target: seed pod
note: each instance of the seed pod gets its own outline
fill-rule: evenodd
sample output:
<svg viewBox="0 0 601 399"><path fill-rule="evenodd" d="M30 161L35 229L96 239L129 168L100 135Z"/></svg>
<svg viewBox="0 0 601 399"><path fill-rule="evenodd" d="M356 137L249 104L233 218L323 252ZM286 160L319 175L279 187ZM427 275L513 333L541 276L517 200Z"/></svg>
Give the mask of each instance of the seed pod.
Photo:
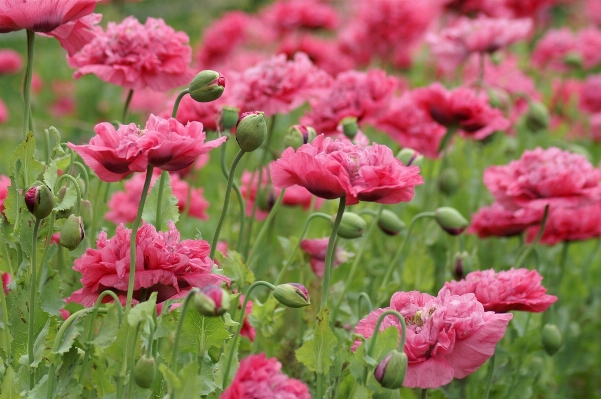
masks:
<svg viewBox="0 0 601 399"><path fill-rule="evenodd" d="M71 251L77 248L83 240L85 236L85 231L83 222L83 218L80 216L70 215L65 222L60 232L60 245L70 250Z"/></svg>
<svg viewBox="0 0 601 399"><path fill-rule="evenodd" d="M338 229L337 235L342 238L351 239L358 238L362 236L366 227L366 223L364 219L359 216L358 214L350 212L344 212ZM336 215L333 215L331 219L332 225L335 221Z"/></svg>
<svg viewBox="0 0 601 399"><path fill-rule="evenodd" d="M557 353L563 344L563 337L558 327L554 324L545 324L542 331L542 343L544 348L548 355L552 356Z"/></svg>

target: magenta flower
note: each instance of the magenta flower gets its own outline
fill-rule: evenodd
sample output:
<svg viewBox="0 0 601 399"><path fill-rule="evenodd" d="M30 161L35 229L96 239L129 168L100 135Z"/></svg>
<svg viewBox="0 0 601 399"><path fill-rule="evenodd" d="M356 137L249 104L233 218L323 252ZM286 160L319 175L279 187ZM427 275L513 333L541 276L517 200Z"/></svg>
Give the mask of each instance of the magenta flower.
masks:
<svg viewBox="0 0 601 399"><path fill-rule="evenodd" d="M209 259L210 245L204 240L180 240L180 234L171 221L168 232L158 232L151 224L143 224L137 232L136 241L136 270L134 286L134 303L138 303L143 291L148 294L158 292L157 302L162 302L166 300L183 298L192 287L202 287L213 284L218 286L223 282L230 282L224 275L212 274L213 262ZM125 303L129 277L131 230L121 225L117 227L115 236L109 239L104 231L100 232L96 245L97 249L89 248L75 263L73 269L82 273L82 288L74 292L66 301L77 302L85 306L92 306L102 291L109 289L116 293L123 304Z"/></svg>
<svg viewBox="0 0 601 399"><path fill-rule="evenodd" d="M9 49L2 49L0 52L0 75L12 74L18 72L22 68L23 62L21 55L17 52L13 50Z"/></svg>
<svg viewBox="0 0 601 399"><path fill-rule="evenodd" d="M248 300L244 311L245 315L242 326L240 331L240 335L249 338L250 341L253 342L256 336L256 331L254 327L253 328L249 321L249 316L251 315L253 306L253 300ZM245 299L245 295L240 294L239 299L239 304L238 309L242 309L241 308Z"/></svg>
<svg viewBox="0 0 601 399"><path fill-rule="evenodd" d="M592 114L596 113L601 112L601 99L598 92L601 92L601 75L589 75L586 79L582 85L580 93L580 99L579 104L581 109L587 112Z"/></svg>
<svg viewBox="0 0 601 399"><path fill-rule="evenodd" d="M323 238L315 239L303 239L300 244L301 250L310 256L310 265L312 270L317 277L323 277L325 268L325 262L329 238L328 236ZM336 267L348 260L351 255L338 246L334 257L333 266Z"/></svg>
<svg viewBox="0 0 601 399"><path fill-rule="evenodd" d="M3 0L0 4L0 33L3 33L25 29L31 30L37 32L48 33L53 31L62 25L85 16L93 12L96 4L97 0Z"/></svg>
<svg viewBox="0 0 601 399"><path fill-rule="evenodd" d="M282 365L274 358L267 359L264 353L247 356L240 362L240 366L230 386L221 394L220 399L311 399L308 388L300 381L289 377L281 372Z"/></svg>
<svg viewBox="0 0 601 399"><path fill-rule="evenodd" d="M540 210L522 209L516 210L508 210L497 203L493 203L492 206L480 208L471 218L471 223L467 231L468 234L477 234L479 238L484 238L492 236L503 237L508 237L518 235L525 231L528 227L540 224L542 220L543 212Z"/></svg>
<svg viewBox="0 0 601 399"><path fill-rule="evenodd" d="M56 38L64 49L67 50L69 56L73 56L87 44L91 42L101 30L95 26L102 20L102 14L90 14L75 20L65 23L49 33L42 35Z"/></svg>
<svg viewBox="0 0 601 399"><path fill-rule="evenodd" d="M342 51L337 43L330 39L327 39L309 34L305 34L300 37L287 37L283 39L277 52L286 54L291 59L295 53L301 52L307 54L313 63L319 68L334 76L342 72L350 70L355 67L355 62L352 57Z"/></svg>
<svg viewBox="0 0 601 399"><path fill-rule="evenodd" d="M191 81L193 74L189 66L192 51L188 43L190 38L183 32L177 32L172 28L166 25L162 19L148 18L144 26L133 17L129 16L121 24L109 23L105 33L100 32L95 39L82 48L80 52L68 58L69 66L77 69L73 77L78 78L87 74L95 74L103 81L131 89L140 89L148 87L157 91L165 91L175 87L187 84Z"/></svg>
<svg viewBox="0 0 601 399"><path fill-rule="evenodd" d="M540 242L547 245L554 245L566 241L583 241L601 236L601 206L599 203L595 203L587 206L582 206L574 209L557 207L550 210L545 229L541 238ZM531 226L526 231L526 240L531 243L539 233L540 226Z"/></svg>
<svg viewBox="0 0 601 399"><path fill-rule="evenodd" d="M496 273L493 269L468 273L464 280L446 282L444 287L454 295L462 295L472 293L483 306L485 310L500 313L508 312L514 310L533 312L543 312L552 304L558 300L556 296L546 294L546 289L541 285L542 277L536 270L520 269L512 269Z"/></svg>
<svg viewBox="0 0 601 399"><path fill-rule="evenodd" d="M202 123L205 129L210 130L217 130L217 125L219 121L222 107L226 105L231 105L232 102L230 94L231 90L226 90L220 98L214 101L208 102L197 102L189 96L184 96L181 101L178 108L176 119L183 124L196 121ZM169 103L168 109L161 115L167 117L171 115L172 106L175 100L174 96Z"/></svg>
<svg viewBox="0 0 601 399"><path fill-rule="evenodd" d="M2 286L5 296L9 291L8 286L12 280L10 273L6 272L2 272L1 276Z"/></svg>
<svg viewBox="0 0 601 399"><path fill-rule="evenodd" d="M464 378L478 369L494 352L497 342L504 336L506 328L513 315L487 312L473 294L453 295L447 288L443 288L436 297L416 291L395 293L391 299L389 308L378 309L372 312L357 324L355 332L367 338L372 336L379 316L387 309L394 309L404 316L407 326L407 334L404 351L408 357L408 366L404 387L435 388L448 384L454 378ZM393 325L401 332L400 323L393 316L387 316L381 325L380 332ZM361 343L356 340L353 350Z"/></svg>

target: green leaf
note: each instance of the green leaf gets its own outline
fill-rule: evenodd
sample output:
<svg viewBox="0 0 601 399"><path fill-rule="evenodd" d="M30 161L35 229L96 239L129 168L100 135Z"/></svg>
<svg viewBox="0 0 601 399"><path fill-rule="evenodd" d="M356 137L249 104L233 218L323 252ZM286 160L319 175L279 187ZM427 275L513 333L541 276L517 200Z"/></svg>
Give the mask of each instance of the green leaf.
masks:
<svg viewBox="0 0 601 399"><path fill-rule="evenodd" d="M349 373L343 380L338 388L336 395L336 399L369 399L372 397L370 391L366 387L362 385Z"/></svg>
<svg viewBox="0 0 601 399"><path fill-rule="evenodd" d="M134 307L130 311L127 318L130 326L134 327L138 325L138 323L143 323L149 318L153 318L156 307L157 292L153 292L147 301L138 304Z"/></svg>
<svg viewBox="0 0 601 399"><path fill-rule="evenodd" d="M160 215L161 225L164 229L168 226L168 222L178 223L179 215L178 200L173 194L171 186L169 174L166 172L162 172L166 176L164 187ZM157 224L156 215L157 217L158 198L159 184L160 180L157 180L149 194L146 201L143 212L142 217L146 222L155 225Z"/></svg>
<svg viewBox="0 0 601 399"><path fill-rule="evenodd" d="M361 383L366 385L374 391L377 391L381 389L378 383L373 378L373 372L379 362L393 350L397 348L399 340L399 334L397 328L390 327L378 334L375 346L371 357L366 354L367 349L371 343L372 338L362 343L355 351L349 367L351 373L356 380ZM371 378L376 385L369 384ZM368 377L367 381L364 377Z"/></svg>
<svg viewBox="0 0 601 399"><path fill-rule="evenodd" d="M225 347L220 357L217 365L214 369L214 380L218 387L228 386L233 379L239 366L239 353L238 349L240 344L240 340L237 340L235 349L231 343L228 343ZM228 380L226 384L224 384L224 371L226 368L226 364L230 355L234 350L233 360L230 366L230 370L228 374Z"/></svg>
<svg viewBox="0 0 601 399"><path fill-rule="evenodd" d="M180 353L190 353L201 354L213 346L217 348L221 348L226 340L231 336L225 327L223 320L219 317L206 317L198 313L191 305L187 310L180 339Z"/></svg>
<svg viewBox="0 0 601 399"><path fill-rule="evenodd" d="M60 316L60 311L65 306L65 302L59 288L60 284L60 280L56 272L51 271L50 274L43 283L42 289L40 295L41 306L44 311L51 315Z"/></svg>
<svg viewBox="0 0 601 399"><path fill-rule="evenodd" d="M116 391L115 383L110 379L106 372L104 359L94 360L94 367L91 367L87 370L91 371L91 379L92 385L96 391L98 398L101 398L112 393Z"/></svg>
<svg viewBox="0 0 601 399"><path fill-rule="evenodd" d="M198 362L194 361L189 363L181 369L178 375L180 386L175 392L175 399L186 399L198 397L199 393L202 388L202 379L198 374L199 370L199 366Z"/></svg>
<svg viewBox="0 0 601 399"><path fill-rule="evenodd" d="M242 259L241 255L235 251L228 251L227 257L223 256L218 250L217 257L226 276L230 278L232 286L236 286L239 290L255 282L255 277L252 271L247 266Z"/></svg>
<svg viewBox="0 0 601 399"><path fill-rule="evenodd" d="M32 133L28 133L25 140L17 146L13 153L9 162L11 175L14 176L18 183L18 187L27 189L34 181L38 180L39 176L44 170L44 166L34 158L35 144L35 139Z"/></svg>
<svg viewBox="0 0 601 399"><path fill-rule="evenodd" d="M207 395L215 391L218 387L214 381L213 366L214 366L209 355L206 352L202 360L202 367L200 371L200 378L201 384L200 395L203 396Z"/></svg>
<svg viewBox="0 0 601 399"><path fill-rule="evenodd" d="M62 342L58 349L55 353L62 354L70 351L74 343L76 338L80 336L83 330L83 323L80 321L74 321L67 329L63 337Z"/></svg>
<svg viewBox="0 0 601 399"><path fill-rule="evenodd" d="M251 314L249 320L252 326L260 330L261 334L265 337L271 337L278 329L281 318L286 308L279 306L279 302L271 294L266 302L262 303L258 300L254 301Z"/></svg>
<svg viewBox="0 0 601 399"><path fill-rule="evenodd" d="M77 348L72 347L64 354L62 363L57 370L57 375L55 384L56 393L55 395L62 399L78 399L82 397L83 389L83 385L78 383L78 379L81 366L80 356Z"/></svg>
<svg viewBox="0 0 601 399"><path fill-rule="evenodd" d="M332 359L337 347L337 340L329 325L329 310L325 306L318 314L314 333L312 337L305 341L301 347L296 352L296 356L297 360L305 365L310 370L322 374L327 373L332 364Z"/></svg>
<svg viewBox="0 0 601 399"><path fill-rule="evenodd" d="M179 389L181 386L181 382L177 375L165 364L163 363L158 366L160 372L162 373L164 378L167 383L167 392L170 394L175 390ZM171 397L171 395L168 396Z"/></svg>
<svg viewBox="0 0 601 399"><path fill-rule="evenodd" d="M47 166L43 174L43 179L45 184L52 190L54 190L56 183L58 179L58 171L56 163L54 160L50 160L52 161Z"/></svg>
<svg viewBox="0 0 601 399"><path fill-rule="evenodd" d="M127 343L126 341L128 336L127 331L131 328L128 323L123 322L120 327L113 342L104 351L104 356L109 363L109 368L104 367L105 373L110 374L116 374L120 372Z"/></svg>
<svg viewBox="0 0 601 399"><path fill-rule="evenodd" d="M118 311L117 307L121 305L114 304L110 306L109 305L107 313L102 320L100 327L97 333L92 341L93 344L102 348L108 347L115 339L119 330L119 326Z"/></svg>
<svg viewBox="0 0 601 399"><path fill-rule="evenodd" d="M1 384L0 385L2 388L0 395L0 399L17 399L22 397L19 393L19 385L20 387L19 377L14 371L13 367L8 367Z"/></svg>
<svg viewBox="0 0 601 399"><path fill-rule="evenodd" d="M61 202L55 201L55 205L53 209L56 211L60 211L67 210L73 207L77 200L77 193L76 189L74 185L70 185L67 190Z"/></svg>
<svg viewBox="0 0 601 399"><path fill-rule="evenodd" d="M225 313L223 316L224 324L228 327L236 327L240 325L240 323L232 319L230 313Z"/></svg>
<svg viewBox="0 0 601 399"><path fill-rule="evenodd" d="M7 196L4 202L5 210L3 212L7 220L11 225L15 225L17 218L19 214L18 208L26 207L22 197L21 199L17 194L17 190L15 184L15 179L11 177L11 184L8 188ZM18 207L18 201L20 201L20 207Z"/></svg>

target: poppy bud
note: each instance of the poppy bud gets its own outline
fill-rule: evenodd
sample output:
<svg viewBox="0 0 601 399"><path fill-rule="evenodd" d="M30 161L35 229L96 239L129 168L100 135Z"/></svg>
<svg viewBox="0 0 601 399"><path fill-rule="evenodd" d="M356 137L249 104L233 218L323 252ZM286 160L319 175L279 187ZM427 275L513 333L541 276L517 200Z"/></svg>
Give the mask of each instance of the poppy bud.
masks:
<svg viewBox="0 0 601 399"><path fill-rule="evenodd" d="M156 365L154 357L142 356L137 362L134 368L133 377L134 375L134 380L138 386L144 389L148 389L151 387L156 375Z"/></svg>
<svg viewBox="0 0 601 399"><path fill-rule="evenodd" d="M68 217L73 214L74 208L75 207L71 207L66 209L62 210L56 212L56 219L64 219ZM59 205L63 200L65 195L68 189L67 186L61 186L59 190L57 196L59 201Z"/></svg>
<svg viewBox="0 0 601 399"><path fill-rule="evenodd" d="M439 207L435 212L434 218L443 230L452 235L459 235L469 226L469 222L455 209L450 207Z"/></svg>
<svg viewBox="0 0 601 399"><path fill-rule="evenodd" d="M264 140L267 132L266 120L263 112L257 111L252 112L246 112L241 114L236 125L236 139L241 149L246 152L251 152L260 147Z"/></svg>
<svg viewBox="0 0 601 399"><path fill-rule="evenodd" d="M545 324L542 331L542 343L544 348L548 355L553 356L561 347L563 343L563 338L561 333L559 329L556 325L552 324Z"/></svg>
<svg viewBox="0 0 601 399"><path fill-rule="evenodd" d="M275 287L273 294L276 300L288 307L294 308L298 308L310 305L309 293L306 287L300 284L296 283L287 283L285 284L281 284Z"/></svg>
<svg viewBox="0 0 601 399"><path fill-rule="evenodd" d="M71 251L77 248L85 236L83 220L81 216L70 215L65 222L60 232L60 245L70 250Z"/></svg>
<svg viewBox="0 0 601 399"><path fill-rule="evenodd" d="M545 105L540 102L536 101L530 101L528 109L525 118L526 127L532 132L538 132L539 130L546 129L549 123L549 114L548 110Z"/></svg>
<svg viewBox="0 0 601 399"><path fill-rule="evenodd" d="M352 116L351 116L343 118L340 122L341 127L342 125L342 130L345 136L350 139L352 140L356 135L358 133L359 129L357 122L357 118Z"/></svg>
<svg viewBox="0 0 601 399"><path fill-rule="evenodd" d="M471 257L467 251L461 251L463 252L458 252L454 255L452 263L453 271L452 269L452 274L455 280L459 280L463 279L466 274L471 271L472 267L472 261Z"/></svg>
<svg viewBox="0 0 601 399"><path fill-rule="evenodd" d="M404 148L395 156L406 166L420 166L423 160L423 155L411 148Z"/></svg>
<svg viewBox="0 0 601 399"><path fill-rule="evenodd" d="M207 285L195 294L194 303L196 310L201 314L205 316L211 317L223 315L229 308L230 300L228 292L216 285Z"/></svg>
<svg viewBox="0 0 601 399"><path fill-rule="evenodd" d="M583 59L581 55L576 52L568 52L563 58L564 63L569 66L573 68L580 69L583 65Z"/></svg>
<svg viewBox="0 0 601 399"><path fill-rule="evenodd" d="M403 381L404 381L408 365L407 355L403 352L401 352L394 350L384 358L377 366L374 372L375 377L382 387L389 389L396 389L402 387Z"/></svg>
<svg viewBox="0 0 601 399"><path fill-rule="evenodd" d="M394 212L387 210L383 210L380 215L380 217L378 220L378 225L383 232L389 235L396 235L405 228L405 224Z"/></svg>
<svg viewBox="0 0 601 399"><path fill-rule="evenodd" d="M81 215L83 219L84 225L88 225L92 223L93 215L93 211L91 201L82 199L80 203L80 215Z"/></svg>
<svg viewBox="0 0 601 399"><path fill-rule="evenodd" d="M257 201L258 206L260 210L264 212L270 212L274 205L276 200L275 196L271 187L265 187L258 191L255 201Z"/></svg>
<svg viewBox="0 0 601 399"><path fill-rule="evenodd" d="M459 174L455 168L450 167L443 170L440 175L438 183L439 189L441 192L449 196L453 195L457 190L459 188L460 182Z"/></svg>
<svg viewBox="0 0 601 399"><path fill-rule="evenodd" d="M203 70L196 75L189 86L189 94L196 102L210 102L218 99L223 93L225 89L225 79L223 75L215 71L209 70Z"/></svg>
<svg viewBox="0 0 601 399"><path fill-rule="evenodd" d="M488 99L489 105L494 108L503 109L504 109L506 104L506 100L502 99L502 92L501 94L499 90L493 88L489 88L485 90L488 97Z"/></svg>
<svg viewBox="0 0 601 399"><path fill-rule="evenodd" d="M50 188L40 181L36 181L25 193L25 202L28 209L37 219L44 219L51 213L54 206L54 197Z"/></svg>
<svg viewBox="0 0 601 399"><path fill-rule="evenodd" d="M220 124L224 129L228 130L236 126L239 116L239 112L240 112L239 108L232 106L224 106L221 110Z"/></svg>
<svg viewBox="0 0 601 399"><path fill-rule="evenodd" d="M361 237L366 227L366 222L358 214L350 212L344 212L338 229L337 236L348 239L352 239ZM333 225L335 221L336 215L333 215L331 219Z"/></svg>
<svg viewBox="0 0 601 399"><path fill-rule="evenodd" d="M296 150L302 145L310 143L316 136L316 131L312 127L303 125L292 125L289 129L284 139L284 147L291 147Z"/></svg>

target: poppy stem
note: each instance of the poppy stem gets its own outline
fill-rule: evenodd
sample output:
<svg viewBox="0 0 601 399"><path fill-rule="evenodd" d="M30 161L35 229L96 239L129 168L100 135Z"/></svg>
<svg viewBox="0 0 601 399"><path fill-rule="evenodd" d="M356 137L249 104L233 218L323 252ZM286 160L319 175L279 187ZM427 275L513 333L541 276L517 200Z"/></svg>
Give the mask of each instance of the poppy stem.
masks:
<svg viewBox="0 0 601 399"><path fill-rule="evenodd" d="M158 190L157 203L157 207L155 219L155 226L157 231L160 231L162 227L161 213L163 209L162 204L162 200L164 192L165 183L166 177L167 179L168 172L163 170L161 173L159 180Z"/></svg>
<svg viewBox="0 0 601 399"><path fill-rule="evenodd" d="M254 242L250 252L246 263L251 266L251 260L252 260L259 245L267 231L269 226L274 218L282 202L286 189L282 189L275 203L263 225L257 237Z"/></svg>
<svg viewBox="0 0 601 399"><path fill-rule="evenodd" d="M488 399L489 397L491 387L494 374L496 355L496 350L491 357L490 359L489 366L486 379L486 384L485 393L483 399Z"/></svg>
<svg viewBox="0 0 601 399"><path fill-rule="evenodd" d="M29 29L25 32L27 32L27 61L26 72L23 90L24 98L24 109L23 132L23 138L25 139L29 131L30 123L30 117L31 111L30 107L31 87L33 71L33 59L35 36L35 32Z"/></svg>
<svg viewBox="0 0 601 399"><path fill-rule="evenodd" d="M326 257L323 283L321 300L320 309L326 308L327 303L331 276L331 272L334 254L334 245L338 230L346 205L346 196L341 196L339 202L339 206L329 239L327 253Z"/></svg>
<svg viewBox="0 0 601 399"><path fill-rule="evenodd" d="M177 374L177 357L179 353L179 345L182 329L183 329L184 321L190 301L194 298L195 294L200 290L194 287L188 293L182 306L174 341L172 352L171 365L171 369L176 376ZM175 388L171 393L171 398L175 398Z"/></svg>
<svg viewBox="0 0 601 399"><path fill-rule="evenodd" d="M362 299L367 303L368 311L369 314L372 311L373 307L373 305L369 296L366 292L362 292L359 294L358 301L358 314L361 315L361 309Z"/></svg>
<svg viewBox="0 0 601 399"><path fill-rule="evenodd" d="M124 124L125 124L126 119L129 107L130 104L134 93L134 89L130 89L128 93L128 95L125 102L122 114L121 123Z"/></svg>
<svg viewBox="0 0 601 399"><path fill-rule="evenodd" d="M233 184L233 188L238 200L240 209L240 226L236 249L237 252L240 252L242 246L244 233L246 214L246 210L243 196L237 183L235 181ZM222 144L221 149L221 166L222 172L227 181L229 177L229 173L226 166L226 157L227 141ZM219 136L222 136L219 131Z"/></svg>
<svg viewBox="0 0 601 399"><path fill-rule="evenodd" d="M189 88L186 88L179 93L174 103L172 110L171 118L176 118L177 112L181 101L185 95L189 93Z"/></svg>
<svg viewBox="0 0 601 399"><path fill-rule="evenodd" d="M397 349L400 351L404 351L404 347L406 339L406 324L403 316L397 311L392 309L389 309L381 313L377 321L375 326L374 333L370 339L370 343L367 350L367 356L371 357L375 349L375 345L377 337L380 331L380 327L386 316L391 315L396 317L399 321L402 329L401 334L401 339Z"/></svg>
<svg viewBox="0 0 601 399"><path fill-rule="evenodd" d="M427 399L428 393L428 388L423 388L421 394L421 399Z"/></svg>
<svg viewBox="0 0 601 399"><path fill-rule="evenodd" d="M546 205L543 216L540 229L535 239L532 243L525 247L521 254L515 262L514 267L516 269L520 268L520 267L527 257L531 251L538 243L542 237L545 229L548 217L549 209L549 205Z"/></svg>
<svg viewBox="0 0 601 399"><path fill-rule="evenodd" d="M36 296L37 286L36 282L37 280L36 276L37 266L37 250L38 232L42 219L36 218L32 236L32 249L30 259L30 290L29 313L28 338L28 363L30 367L30 372L29 389L31 390L35 385L35 368L30 365L34 362L34 329Z"/></svg>

